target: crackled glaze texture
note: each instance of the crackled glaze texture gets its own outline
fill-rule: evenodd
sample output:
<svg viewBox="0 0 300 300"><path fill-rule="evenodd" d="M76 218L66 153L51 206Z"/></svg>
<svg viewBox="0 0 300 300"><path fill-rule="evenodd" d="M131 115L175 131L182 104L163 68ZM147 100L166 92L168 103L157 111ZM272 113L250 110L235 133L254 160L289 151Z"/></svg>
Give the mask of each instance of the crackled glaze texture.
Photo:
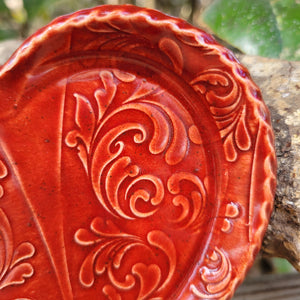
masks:
<svg viewBox="0 0 300 300"><path fill-rule="evenodd" d="M275 186L275 157L268 111L262 101L259 90L251 80L246 69L239 64L230 52L216 43L211 36L178 19L172 18L155 11L129 6L103 6L59 18L27 40L0 70L0 299L153 299L229 299L244 276L260 246L271 210Z"/></svg>

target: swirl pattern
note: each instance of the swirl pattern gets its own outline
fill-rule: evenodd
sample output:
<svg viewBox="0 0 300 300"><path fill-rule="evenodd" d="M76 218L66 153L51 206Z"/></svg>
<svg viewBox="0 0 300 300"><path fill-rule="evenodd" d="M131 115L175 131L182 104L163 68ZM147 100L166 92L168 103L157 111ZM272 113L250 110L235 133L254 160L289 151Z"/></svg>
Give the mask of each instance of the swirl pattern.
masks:
<svg viewBox="0 0 300 300"><path fill-rule="evenodd" d="M34 255L35 251L34 247L31 243L27 242L23 242L14 249L13 240L13 234L11 226L9 221L4 211L0 208L0 247L1 251L0 260L1 264L0 265L0 290L4 289L7 287L17 285L21 285L25 283L26 279L32 277L34 273L34 269L31 263L25 261L30 258Z"/></svg>
<svg viewBox="0 0 300 300"><path fill-rule="evenodd" d="M115 224L110 221L105 221L98 217L93 220L90 227L90 231L86 229L79 229L75 235L75 241L80 245L87 247L95 247L86 258L81 265L79 277L81 284L86 287L90 287L94 285L95 279L95 275L102 276L106 275L111 283L111 285L105 285L102 290L106 296L119 295L117 290L125 291L133 289L137 284L137 277L140 285L137 299L144 299L164 289L169 283L175 271L176 263L176 252L175 247L171 239L164 233L158 230L154 230L148 233L147 238L147 244L140 238L136 236L122 232ZM161 267L154 263L147 265L138 261L141 252L150 256L152 261L156 261L155 256L163 254L168 260L168 272L164 279ZM115 274L116 271L121 271L125 255L137 258L137 262L132 264L130 271L126 270L123 280L121 282Z"/></svg>
<svg viewBox="0 0 300 300"><path fill-rule="evenodd" d="M114 69L99 70L99 80L92 97L77 92L73 94L75 102L75 123L78 128L68 132L65 139L66 145L72 149L76 149L94 193L102 209L110 215L113 220L123 220L134 222L143 219L150 223L152 217L159 219L163 218L168 233L147 226L140 235L123 233L113 221L105 221L100 217L96 217L91 224L90 231L82 228L75 233L75 240L78 245L94 248L81 264L79 280L83 287L89 288L94 285L97 277L106 277L110 284L102 285L102 293L108 297L121 298L140 286L137 299L147 299L151 295L160 295L165 293L174 278L176 267L181 268L182 262L177 258L176 247L172 236L179 230L184 230L192 240L196 239L201 231L202 224L207 217L204 213L208 195L203 179L206 169L203 149L202 137L188 109L173 96L156 85L133 74ZM156 263L145 263L138 253L146 252ZM124 262L124 257L136 257L130 268ZM120 97L124 83L131 93ZM199 169L194 169L193 154L198 156ZM167 257L168 264L162 263L164 259L156 260L156 255ZM172 43L173 50L168 52L168 56L178 50ZM161 45L163 50L170 41L166 40Z"/></svg>
<svg viewBox="0 0 300 300"><path fill-rule="evenodd" d="M179 181L186 180L197 186L198 190L192 193L190 201L182 195L177 195L172 201L175 207L181 206L183 215L177 218L178 223L188 216L189 208L193 207L194 211L189 221L185 226L189 226L198 220L205 201L205 189L201 180L198 176L186 171L172 175L168 170L170 175L161 177L163 172L159 170L153 173L150 167L148 173L144 157L148 152L153 161L160 165L175 166L179 165L183 162L192 146L201 145L201 138L199 132L187 110L173 97L169 95L165 103L156 101L155 96L166 93L153 84L146 83L147 89L141 84L137 85L131 96L125 98L119 106L110 107L118 90L118 82L133 83L137 80L135 75L115 70L104 70L99 73L103 88L99 88L94 92L95 104L83 95L77 93L73 94L77 102L75 121L80 130L74 130L68 133L65 143L70 147L77 147L79 156L87 174L90 178L94 191L103 208L114 216L130 220L149 217L155 213L164 200L166 193L179 194ZM139 205L141 201L145 203L144 209ZM175 189L171 190L171 185L176 185ZM170 109L170 101L172 101L172 109ZM164 178L169 183L164 182Z"/></svg>
<svg viewBox="0 0 300 300"><path fill-rule="evenodd" d="M224 150L227 160L231 162L235 162L239 154L237 150L244 151L248 151L251 146L251 140L249 130L246 123L246 111L245 100L242 96L241 86L239 84L228 72L222 71L219 69L211 69L205 71L192 80L191 84L197 92L205 96L206 101L220 131L221 138L223 139Z"/></svg>
<svg viewBox="0 0 300 300"><path fill-rule="evenodd" d="M199 271L201 275L202 281L205 285L205 289L206 293L204 293L194 285L191 285L191 289L194 295L201 299L221 299L227 293L226 289L230 282L232 274L232 267L230 262L223 250L216 247L207 261L207 266L201 267Z"/></svg>

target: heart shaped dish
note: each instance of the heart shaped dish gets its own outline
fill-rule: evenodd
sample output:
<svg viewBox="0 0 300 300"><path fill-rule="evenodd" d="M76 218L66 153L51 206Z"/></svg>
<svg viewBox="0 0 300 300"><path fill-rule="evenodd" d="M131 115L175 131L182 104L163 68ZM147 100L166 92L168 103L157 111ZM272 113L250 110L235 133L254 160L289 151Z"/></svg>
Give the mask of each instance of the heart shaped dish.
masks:
<svg viewBox="0 0 300 300"><path fill-rule="evenodd" d="M0 299L7 299L200 299L229 299L244 277L260 247L272 208L275 186L276 160L268 110L262 101L260 91L250 78L247 71L228 50L218 44L211 36L181 20L167 16L157 11L127 6L101 6L58 18L25 41L22 45L0 70L0 239Z"/></svg>

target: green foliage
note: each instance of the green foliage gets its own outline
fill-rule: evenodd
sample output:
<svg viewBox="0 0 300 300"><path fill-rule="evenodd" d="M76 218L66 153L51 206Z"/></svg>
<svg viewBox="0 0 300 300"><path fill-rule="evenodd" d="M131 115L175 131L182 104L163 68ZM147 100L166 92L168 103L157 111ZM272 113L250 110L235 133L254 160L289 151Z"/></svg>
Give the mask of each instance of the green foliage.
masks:
<svg viewBox="0 0 300 300"><path fill-rule="evenodd" d="M282 50L281 57L286 59L293 60L300 60L300 2L296 3L295 0L273 0L271 2L274 12L276 16L278 27L281 33L282 45Z"/></svg>
<svg viewBox="0 0 300 300"><path fill-rule="evenodd" d="M3 0L0 0L0 10L1 12L5 10L7 10L7 9L6 5L5 5Z"/></svg>
<svg viewBox="0 0 300 300"><path fill-rule="evenodd" d="M287 273L296 272L295 270L290 263L286 260L282 258L272 258L272 261L275 268L275 272L278 273L282 274L283 273Z"/></svg>
<svg viewBox="0 0 300 300"><path fill-rule="evenodd" d="M67 14L77 10L98 5L103 4L103 0L83 0L79 1L73 0L22 0L19 8L15 10L11 10L7 7L4 0L0 0L0 40L19 37L20 38L25 38L39 28L50 22L51 20L60 15ZM9 3L9 0L6 3Z"/></svg>
<svg viewBox="0 0 300 300"><path fill-rule="evenodd" d="M16 30L8 29L0 29L0 40L11 39L9 38L14 38L18 37L18 32Z"/></svg>
<svg viewBox="0 0 300 300"><path fill-rule="evenodd" d="M41 14L44 14L51 5L54 5L57 0L23 0L24 7L27 13L28 19L31 20L35 17Z"/></svg>
<svg viewBox="0 0 300 300"><path fill-rule="evenodd" d="M9 9L7 8L3 0L0 0L0 40L2 40L17 37L18 35L18 30L16 29L9 23L10 15Z"/></svg>
<svg viewBox="0 0 300 300"><path fill-rule="evenodd" d="M203 12L203 20L212 30L217 36L239 49L243 52L248 54L288 59L300 59L299 46L300 48L300 38L299 34L300 22L300 5L294 0L216 0Z"/></svg>

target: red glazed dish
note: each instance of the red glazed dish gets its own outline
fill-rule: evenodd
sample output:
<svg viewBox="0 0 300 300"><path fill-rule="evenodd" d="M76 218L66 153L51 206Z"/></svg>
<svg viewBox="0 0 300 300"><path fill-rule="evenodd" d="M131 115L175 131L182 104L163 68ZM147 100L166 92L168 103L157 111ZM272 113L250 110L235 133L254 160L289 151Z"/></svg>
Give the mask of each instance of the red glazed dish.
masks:
<svg viewBox="0 0 300 300"><path fill-rule="evenodd" d="M0 70L0 197L0 299L229 299L251 265L260 247L271 211L275 187L275 171L276 165L269 114L256 85L252 82L246 69L238 63L230 51L216 43L211 36L181 20L167 16L157 11L130 6L101 6L58 18L28 39L23 44Z"/></svg>

